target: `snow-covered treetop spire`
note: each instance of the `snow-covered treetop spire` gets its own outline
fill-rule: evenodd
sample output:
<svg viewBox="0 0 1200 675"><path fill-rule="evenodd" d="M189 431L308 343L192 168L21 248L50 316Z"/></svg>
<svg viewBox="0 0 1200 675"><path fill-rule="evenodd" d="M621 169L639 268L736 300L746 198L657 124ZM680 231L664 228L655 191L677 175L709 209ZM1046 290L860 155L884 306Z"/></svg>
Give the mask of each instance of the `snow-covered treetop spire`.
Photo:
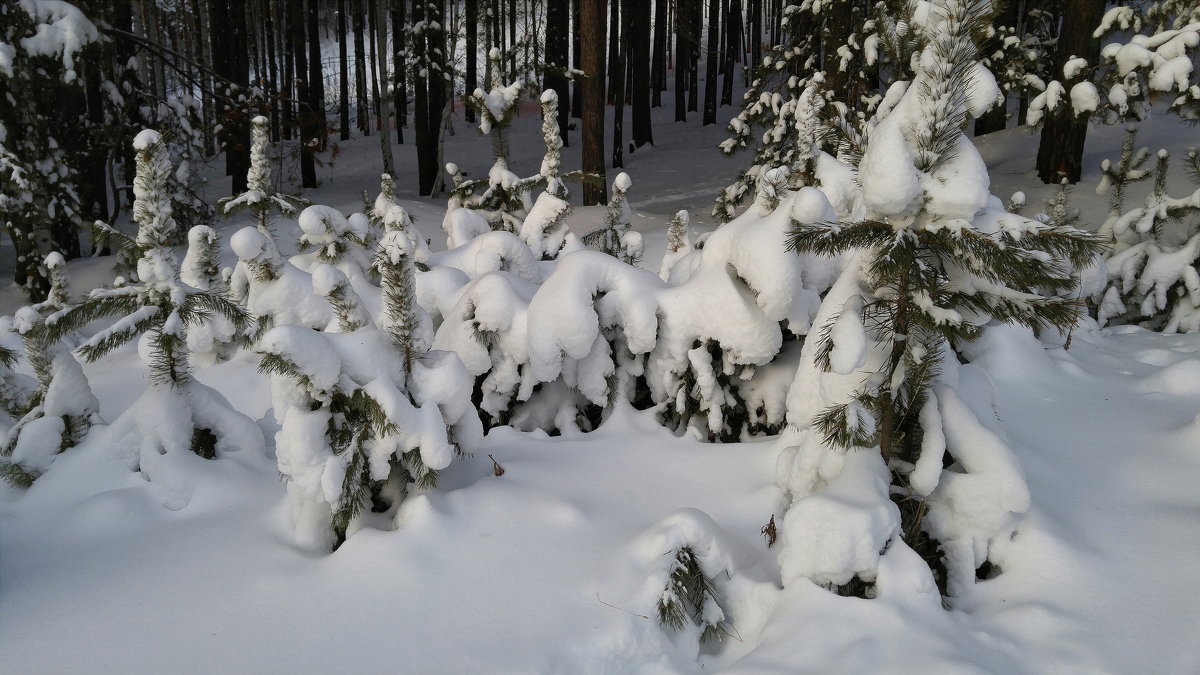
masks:
<svg viewBox="0 0 1200 675"><path fill-rule="evenodd" d="M137 265L139 277L146 282L170 282L178 277L178 260L170 246L177 229L172 213L171 201L167 189L171 180L172 168L168 151L159 133L149 129L139 132L132 143L136 153L136 173L133 186L134 196L133 217L138 226L135 242L143 254Z"/></svg>
<svg viewBox="0 0 1200 675"><path fill-rule="evenodd" d="M557 121L559 104L557 92L551 88L542 93L540 100L542 109L542 131L546 150L539 172L546 182L546 191L552 195L561 199L569 199L569 193L564 183L559 176L561 169L561 156L562 140L560 135Z"/></svg>
<svg viewBox="0 0 1200 675"><path fill-rule="evenodd" d="M266 195L271 193L270 171L268 154L269 132L269 120L265 117L260 115L251 119L251 149L250 154L251 166L247 174L247 189Z"/></svg>

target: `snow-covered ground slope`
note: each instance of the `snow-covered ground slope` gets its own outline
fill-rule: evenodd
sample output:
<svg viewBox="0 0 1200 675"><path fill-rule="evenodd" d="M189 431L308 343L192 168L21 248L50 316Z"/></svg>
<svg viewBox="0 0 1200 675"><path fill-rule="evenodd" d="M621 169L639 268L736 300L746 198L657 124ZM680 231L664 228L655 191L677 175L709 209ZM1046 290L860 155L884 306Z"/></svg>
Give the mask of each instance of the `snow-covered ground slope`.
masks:
<svg viewBox="0 0 1200 675"><path fill-rule="evenodd" d="M136 451L101 427L24 493L0 485L0 672L781 672L1196 673L1200 667L1194 636L1200 633L1200 449L1200 335L1160 335L1129 328L1076 331L1069 350L1041 344L1025 331L999 327L969 349L973 363L960 369L960 394L1018 454L1033 502L1010 547L1005 570L943 609L935 594L887 593L871 600L838 597L807 582L780 589L778 562L759 530L786 505L775 483L775 443L704 444L672 436L648 414L619 409L596 433L557 438L497 428L474 455L447 468L438 489L403 503L396 530L361 529L332 555L315 555L294 545L275 460L244 450L214 461L190 460L184 483L148 482L129 468ZM684 207L704 223L714 194L736 174L737 160L722 160L714 148L721 129L672 124L665 109L656 111L658 146L627 157L635 228L647 234L646 268L657 269L669 216ZM716 568L730 633L718 646L697 647L695 634L660 628L655 609L673 550L685 541ZM1032 212L1050 192L1029 174L1037 138L1014 129L978 140L998 196L1024 189ZM344 211L359 210L362 190L378 191L377 138L347 142L322 187L306 196ZM197 372L198 377L272 432L269 383L250 354ZM86 368L105 420L113 420L138 397L148 376L132 345ZM1091 194L1100 159L1117 155L1121 130L1093 129L1075 204L1093 228L1103 217L1106 201ZM441 202L411 199L411 145L398 153L401 195L423 234L441 249ZM489 143L461 125L446 155L478 177L490 165ZM536 114L517 120L514 171L532 174L540 157ZM1138 144L1180 152L1192 134L1169 118L1147 124ZM108 278L108 262L96 259L71 264L77 292ZM600 211L579 208L570 221L579 233L601 225ZM208 195L223 196L227 178L213 178ZM578 146L564 154L564 169L578 167ZM8 292L0 309L10 313L18 301ZM221 228L226 237L244 221Z"/></svg>

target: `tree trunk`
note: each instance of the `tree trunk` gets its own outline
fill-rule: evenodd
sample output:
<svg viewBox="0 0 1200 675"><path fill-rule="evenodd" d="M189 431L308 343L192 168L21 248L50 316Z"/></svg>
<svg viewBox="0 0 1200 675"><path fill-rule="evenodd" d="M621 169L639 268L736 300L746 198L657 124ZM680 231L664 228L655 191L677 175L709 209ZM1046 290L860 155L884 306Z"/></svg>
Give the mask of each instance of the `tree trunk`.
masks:
<svg viewBox="0 0 1200 675"><path fill-rule="evenodd" d="M370 113L368 102L367 57L364 43L365 23L365 15L363 7L364 0L352 0L353 6L353 20L356 86L357 112L357 126L364 136L369 136L370 130Z"/></svg>
<svg viewBox="0 0 1200 675"><path fill-rule="evenodd" d="M319 149L324 150L327 146L328 126L325 111L325 104L323 70L323 61L320 46L319 23L319 9L318 0L307 0L307 33L309 53L309 91L310 97L309 104L313 114L316 136L319 140Z"/></svg>
<svg viewBox="0 0 1200 675"><path fill-rule="evenodd" d="M556 91L560 103L558 109L558 118L559 132L564 146L568 145L569 103L568 81L566 77L566 70L569 65L569 25L568 6L562 2L551 0L546 8L545 69L543 85L544 89ZM468 45L468 56L472 53Z"/></svg>
<svg viewBox="0 0 1200 675"><path fill-rule="evenodd" d="M617 70L619 58L619 43L621 35L621 30L619 22L620 16L620 0L608 0L608 40L607 71L608 85L606 94L610 105L614 103L613 97L616 90L616 81L619 76Z"/></svg>
<svg viewBox="0 0 1200 675"><path fill-rule="evenodd" d="M582 170L598 175L604 180L605 168L603 155L605 83L605 3L601 0L580 0L580 24L582 63L580 68L584 73L582 136ZM584 205L592 205L607 202L607 185L584 184Z"/></svg>
<svg viewBox="0 0 1200 675"><path fill-rule="evenodd" d="M653 52L650 75L651 103L652 107L662 107L661 93L666 87L666 47L668 26L666 24L666 10L669 0L654 0Z"/></svg>
<svg viewBox="0 0 1200 675"><path fill-rule="evenodd" d="M1068 106L1061 106L1053 115L1047 115L1042 130L1037 159L1038 177L1045 183L1056 183L1064 179L1073 184L1080 180L1083 152L1087 128L1087 116L1074 117ZM1099 24L1105 10L1105 0L1078 0L1065 6L1053 74L1056 78L1062 76L1064 64L1072 57L1082 57L1092 64L1097 62L1099 54L1099 40L1092 36L1093 28ZM1064 87L1069 91L1081 78L1064 82Z"/></svg>
<svg viewBox="0 0 1200 675"><path fill-rule="evenodd" d="M576 70L582 70L581 39L581 15L580 0L571 0L573 28L572 33L572 68ZM585 85L582 79L574 76L573 80L571 104L571 116L577 119L582 118L582 92Z"/></svg>
<svg viewBox="0 0 1200 675"><path fill-rule="evenodd" d="M720 0L709 0L709 12L706 48L706 69L704 107L702 125L716 124L718 59L718 53L717 46L719 42L720 27L719 23L720 9Z"/></svg>
<svg viewBox="0 0 1200 675"><path fill-rule="evenodd" d="M304 8L301 2L288 2L288 28L292 48L297 92L295 97L299 106L301 176L303 188L317 188L314 153L315 149L314 140L317 135L316 115L312 108L312 102L308 79L310 75L306 51Z"/></svg>
<svg viewBox="0 0 1200 675"><path fill-rule="evenodd" d="M377 80L380 84L379 110L380 126L380 144L383 166L383 172L395 176L391 137L391 97L387 95L386 88L387 84L390 80L387 59L387 23L384 19L386 12L385 0L377 0L379 4L376 8L375 20L373 22L376 47L374 51L379 57L376 62L378 70Z"/></svg>
<svg viewBox="0 0 1200 675"><path fill-rule="evenodd" d="M740 45L741 4L740 0L727 0L728 6L726 12L725 39L724 43L725 49L723 56L724 63L721 99L721 105L732 105L732 98L736 55Z"/></svg>
<svg viewBox="0 0 1200 675"><path fill-rule="evenodd" d="M465 72L465 96L470 96L479 85L477 72L478 60L478 0L465 0L465 24L466 34L465 57L466 61ZM465 105L465 120L470 123L477 122L476 113L474 107L470 105ZM550 33L548 28L547 41L550 41ZM566 99L565 95L562 99L565 105ZM565 32L562 39L566 39ZM564 144L566 135L564 131Z"/></svg>
<svg viewBox="0 0 1200 675"><path fill-rule="evenodd" d="M626 46L627 42L626 35L629 28L628 21L628 9L627 2L613 0L610 4L611 14L615 17L620 16L616 28L618 32L616 58L616 62L612 64L612 71L614 75L612 96L614 107L613 141L612 148L612 168L623 168L623 129L626 87L626 63L627 55ZM614 39L610 37L610 45Z"/></svg>
<svg viewBox="0 0 1200 675"><path fill-rule="evenodd" d="M700 55L701 36L703 21L703 0L689 0L689 6L692 12L692 16L688 26L691 45L689 52L688 85L688 112L697 112L699 108L699 94L698 71Z"/></svg>
<svg viewBox="0 0 1200 675"><path fill-rule="evenodd" d="M635 148L648 144L653 144L650 104L651 95L650 22L650 0L625 0L626 10L629 17L629 33L628 37L629 59L633 69L631 80L632 95L631 100L632 140Z"/></svg>
<svg viewBox="0 0 1200 675"><path fill-rule="evenodd" d="M347 0L338 0L337 21L339 52L339 81L340 87L339 114L340 140L349 140L350 134L349 77L347 39Z"/></svg>
<svg viewBox="0 0 1200 675"><path fill-rule="evenodd" d="M686 98L689 80L688 72L690 61L691 42L689 24L691 20L690 4L699 0L676 0L675 23L675 122L686 122L687 104Z"/></svg>
<svg viewBox="0 0 1200 675"><path fill-rule="evenodd" d="M378 25L381 19L377 8L376 0L364 0L367 4L367 45L369 56L368 76L370 81L370 87L372 106L376 116L375 127L379 131L383 122L381 115L381 89L387 85L380 81L378 65L379 59L385 46L379 45L376 38Z"/></svg>
<svg viewBox="0 0 1200 675"><path fill-rule="evenodd" d="M393 0L391 14L392 32L392 47L393 63L395 75L394 80L395 84L393 102L396 118L397 143L404 144L403 128L407 126L408 89L404 26L406 21L406 14L405 3L401 0Z"/></svg>

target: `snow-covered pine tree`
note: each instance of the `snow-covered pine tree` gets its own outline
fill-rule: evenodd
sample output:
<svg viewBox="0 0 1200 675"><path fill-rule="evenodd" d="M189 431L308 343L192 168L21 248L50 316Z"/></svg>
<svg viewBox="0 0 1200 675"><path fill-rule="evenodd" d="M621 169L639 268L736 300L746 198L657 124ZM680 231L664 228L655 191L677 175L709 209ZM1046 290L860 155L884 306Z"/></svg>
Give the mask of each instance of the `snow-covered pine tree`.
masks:
<svg viewBox="0 0 1200 675"><path fill-rule="evenodd" d="M470 402L470 377L454 355L425 353L416 355L410 372L406 374L403 354L392 347L392 337L369 322L358 326L352 298L346 293L347 310L336 329L355 328L349 333L316 332L300 326L277 326L264 335L259 344L260 370L273 375L273 403L281 428L276 437L276 454L280 473L285 477L294 525L301 542L316 549L336 549L348 538L360 515L369 508L392 513L411 490L435 488L438 471L448 466L456 454L469 449L481 436L479 421ZM325 287L336 287L345 277L327 265L314 275L314 281L329 275Z"/></svg>
<svg viewBox="0 0 1200 675"><path fill-rule="evenodd" d="M136 466L155 480L159 470L171 472L162 456L189 451L203 458L212 458L224 451L261 447L263 438L256 424L233 409L221 395L191 378L187 340L188 328L215 314L226 318L238 331L247 325L249 318L245 311L216 292L199 290L181 282L178 258L169 244L176 229L168 190L172 171L168 152L159 133L147 129L134 138L137 166L133 215L139 229L134 243L141 253L137 270L140 283L109 289L96 289L80 304L46 317L46 339L49 344L97 319L118 316L118 320L83 343L77 353L92 362L141 335L140 353L150 370L150 385L140 399L113 425L116 433L133 433L141 444Z"/></svg>
<svg viewBox="0 0 1200 675"><path fill-rule="evenodd" d="M60 253L55 251L48 254L42 262L48 273L50 287L45 300L33 306L36 310L43 313L52 313L66 308L71 304L70 287L70 278L65 259Z"/></svg>
<svg viewBox="0 0 1200 675"><path fill-rule="evenodd" d="M33 370L38 386L24 405L29 409L8 431L0 448L0 477L17 486L26 487L48 470L56 455L78 444L93 424L99 421L99 404L91 389L79 363L62 340L47 340L44 319L33 307L24 307L14 315L14 327L24 344L26 358Z"/></svg>
<svg viewBox="0 0 1200 675"><path fill-rule="evenodd" d="M328 302L313 293L311 275L282 259L273 240L254 227L246 226L231 236L230 247L240 260L233 270L228 284L231 297L257 320L256 335L276 325L299 325L321 330L333 319L333 312Z"/></svg>
<svg viewBox="0 0 1200 675"><path fill-rule="evenodd" d="M228 292L219 265L219 250L220 238L212 228L206 225L197 225L190 229L188 235L188 248L181 267L180 281L198 290L223 295ZM212 364L228 359L234 352L239 335L233 323L219 314L214 314L191 325L187 333L188 350L194 361L203 364Z"/></svg>
<svg viewBox="0 0 1200 675"><path fill-rule="evenodd" d="M328 264L318 264L312 271L313 291L328 302L334 311L334 321L325 329L329 332L351 333L371 323L371 317L363 306L361 299L350 285L348 277L338 269Z"/></svg>
<svg viewBox="0 0 1200 675"><path fill-rule="evenodd" d="M1097 239L1079 230L1053 227L1004 212L999 200L989 195L986 166L962 131L970 117L984 112L996 99L996 82L979 62L973 37L987 17L988 3L950 0L931 6L926 20L910 26L928 41L915 59L916 74L893 105L882 107L858 168L866 219L842 223L795 222L790 243L794 250L830 254L856 251L825 298L814 324L818 333L804 344L800 366L788 397L788 430L781 439L780 478L793 501L782 523L784 584L803 577L845 593L861 593L888 556L923 556L944 595L962 593L985 562L999 562L994 544L1005 540L1030 501L1018 466L1000 437L983 426L954 391L957 363L951 347L975 339L991 321L1066 330L1078 319L1074 298L1044 297L1036 289L1070 287L1073 282L1064 263L1082 268L1097 250Z"/></svg>
<svg viewBox="0 0 1200 675"><path fill-rule="evenodd" d="M782 99L764 92L756 99L751 98L753 90L749 91L742 111L727 125L732 136L719 146L723 154L729 156L751 145L753 129L758 126L768 126L755 150L755 157L750 167L739 174L737 180L719 192L712 214L726 223L734 217L737 208L757 185L761 185L763 174L775 168L790 168L794 187L817 185L816 163L821 155L820 149L830 129L823 118L832 112L829 92L824 89L824 76L818 72L803 80L791 75L784 90L791 92L791 98Z"/></svg>
<svg viewBox="0 0 1200 675"><path fill-rule="evenodd" d="M477 109L479 116L479 130L484 135L492 135L494 145L493 153L494 159L506 159L508 155L508 148L505 135L511 121L521 94L521 81L516 81L507 85L503 84L504 69L500 67L500 50L494 47L488 54L491 77L487 93L480 87L471 93L467 102Z"/></svg>
<svg viewBox="0 0 1200 675"><path fill-rule="evenodd" d="M665 280L669 280L672 267L679 261L694 250L689 233L690 216L688 210L680 210L672 218L669 224L667 236L667 248L660 266L660 277Z"/></svg>
<svg viewBox="0 0 1200 675"><path fill-rule="evenodd" d="M383 321L381 327L389 336L393 347L400 355L406 377L411 374L414 362L418 355L426 350L426 345L422 344L420 308L416 301L415 267L413 263L412 243L402 231L397 230L386 233L380 243L373 262L374 269L379 273L382 296Z"/></svg>
<svg viewBox="0 0 1200 675"><path fill-rule="evenodd" d="M630 265L636 265L645 250L641 234L631 229L631 214L627 196L633 184L628 174L622 172L613 179L610 199L606 209L603 227L583 236L583 243L602 252L615 257Z"/></svg>
<svg viewBox="0 0 1200 675"><path fill-rule="evenodd" d="M1150 154L1149 148L1143 148L1135 150L1137 129L1132 126L1126 128L1121 153L1116 165L1106 158L1101 164L1101 179L1096 189L1096 194L1109 196L1109 208L1105 222L1097 229L1097 236L1110 246L1110 254L1117 254L1137 241L1137 237L1122 220L1125 195L1127 188L1132 184L1149 178L1151 174L1149 169L1143 167ZM1123 231L1119 236L1116 230L1119 225Z"/></svg>
<svg viewBox="0 0 1200 675"><path fill-rule="evenodd" d="M313 205L304 209L299 215L298 223L302 233L297 242L298 249L307 255L296 256L292 261L299 267L307 271L321 263L335 265L351 276L365 274L370 266L370 256L368 249L370 233L369 222L362 216L347 218L331 206Z"/></svg>
<svg viewBox="0 0 1200 675"><path fill-rule="evenodd" d="M1200 275L1196 268L1200 257L1200 225L1193 217L1200 209L1200 189L1180 199L1169 196L1167 177L1170 158L1166 150L1159 150L1154 174L1154 186L1141 205L1114 219L1111 231L1119 244L1119 251L1107 258L1108 285L1094 300L1098 300L1097 319L1101 325L1139 322L1144 326L1155 330L1193 332L1200 330ZM1188 156L1188 167L1194 181L1200 186L1200 159L1193 149Z"/></svg>
<svg viewBox="0 0 1200 675"><path fill-rule="evenodd" d="M65 249L69 237L75 237L82 209L78 171L94 128L87 119L74 119L71 124L49 123L62 116L62 99L78 100L84 79L79 76L87 48L101 40L97 27L76 7L70 3L0 2L0 88L5 102L0 107L0 220L15 249L14 282L23 287L33 301L42 301L49 287L48 271L39 264L54 246Z"/></svg>
<svg viewBox="0 0 1200 675"><path fill-rule="evenodd" d="M425 267L430 254L427 242L420 236L415 227L414 220L410 213L399 204L396 194L394 177L385 173L380 175L380 192L368 212L372 226L383 228L384 234L395 231L403 232L412 244L416 263Z"/></svg>
<svg viewBox="0 0 1200 675"><path fill-rule="evenodd" d="M302 198L278 192L272 184L269 151L269 120L260 114L251 120L251 136L250 167L247 173L247 188L245 193L219 200L218 207L222 214L227 216L246 210L252 214L257 228L265 235L274 238L274 233L271 226L273 213L278 213L284 216L292 216L299 209L308 205L308 201Z"/></svg>

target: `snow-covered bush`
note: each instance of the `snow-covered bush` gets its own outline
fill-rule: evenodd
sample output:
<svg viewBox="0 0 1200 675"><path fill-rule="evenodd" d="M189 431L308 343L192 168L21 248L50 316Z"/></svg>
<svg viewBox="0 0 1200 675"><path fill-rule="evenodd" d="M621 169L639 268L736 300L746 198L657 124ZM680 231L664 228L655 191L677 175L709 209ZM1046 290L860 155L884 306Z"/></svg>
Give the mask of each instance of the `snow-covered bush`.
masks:
<svg viewBox="0 0 1200 675"><path fill-rule="evenodd" d="M644 251L644 245L641 234L631 229L631 212L628 202L627 195L632 186L632 181L627 173L621 172L613 180L610 199L606 209L603 227L589 233L583 237L583 243L602 252L615 257L630 265L637 265Z"/></svg>
<svg viewBox="0 0 1200 675"><path fill-rule="evenodd" d="M304 254L292 259L298 268L309 271L319 263L332 264L352 276L363 276L370 267L370 235L369 220L361 214L354 214L348 218L332 207L321 205L311 205L299 214L298 223L302 233L297 243L299 250Z"/></svg>
<svg viewBox="0 0 1200 675"><path fill-rule="evenodd" d="M92 336L77 349L80 355L93 362L140 335L139 353L150 369L150 385L141 398L114 424L112 433L135 435L138 449L135 466L153 479L166 461L159 456L189 451L208 459L225 451L262 449L261 433L252 421L232 409L219 393L195 381L189 372L188 329L216 314L227 319L237 331L246 327L249 318L245 311L216 292L197 289L181 282L178 258L169 243L176 227L169 197L165 192L171 172L169 157L159 134L147 129L136 137L137 173L134 185L134 217L140 229L134 242L141 253L138 263L139 284L92 291L82 303L46 317L46 339L49 344L99 318L118 317L116 322Z"/></svg>
<svg viewBox="0 0 1200 675"><path fill-rule="evenodd" d="M703 247L677 260L666 278L671 287L659 294L661 323L657 343L647 362L646 381L666 426L681 431L691 426L704 438L726 441L737 440L745 433L776 433L783 424L785 410L780 406L787 378L771 377L770 365L789 342L807 334L822 294L831 280L836 263L813 256L800 257L786 250L786 233L794 217L807 222L821 222L834 218L827 197L811 186L794 193L781 187L779 207L762 217L754 208L714 231ZM712 314L719 307L719 318Z"/></svg>
<svg viewBox="0 0 1200 675"><path fill-rule="evenodd" d="M274 238L271 226L272 213L278 213L285 216L293 216L299 208L307 206L308 202L301 198L276 191L271 180L270 160L268 155L269 135L269 119L260 115L251 119L251 136L250 167L247 173L247 190L240 195L224 198L218 202L218 209L227 216L243 210L249 211L253 215L256 227L265 235Z"/></svg>
<svg viewBox="0 0 1200 675"><path fill-rule="evenodd" d="M182 263L180 278L182 282L198 290L223 295L228 292L219 267L219 237L211 227L199 224L189 230L187 252ZM218 314L213 314L206 318L199 320L190 326L187 336L188 349L194 360L200 363L210 364L222 361L231 357L236 348L239 332L233 322Z"/></svg>
<svg viewBox="0 0 1200 675"><path fill-rule="evenodd" d="M1101 232L1111 237L1112 253L1106 260L1108 283L1092 300L1097 303L1097 320L1101 325L1139 322L1149 328L1171 332L1194 332L1200 329L1200 273L1196 269L1200 257L1200 225L1193 216L1200 210L1200 187L1187 196L1176 198L1168 194L1167 174L1170 158L1165 150L1159 150L1154 174L1154 186L1141 205L1118 215L1111 212L1120 210L1120 195L1124 184L1136 178L1137 166L1123 171L1133 135L1128 133L1121 163L1103 177L1101 189L1112 183L1116 189L1109 218ZM1200 158L1193 149L1187 159L1193 180L1200 186Z"/></svg>
<svg viewBox="0 0 1200 675"><path fill-rule="evenodd" d="M797 251L828 254L856 251L823 301L788 396L788 427L781 439L780 480L792 499L782 525L784 584L805 578L845 592L859 592L874 579L881 557L911 547L928 562L943 593L960 594L975 578L977 568L994 559L992 543L1006 539L1030 501L1020 470L1002 439L986 428L956 394L956 358L951 347L975 339L991 321L1066 330L1078 319L1075 299L1041 295L1039 289L1073 287L1070 269L1088 265L1098 245L1094 238L1074 228L1056 227L1005 212L1000 200L990 195L986 166L961 129L996 100L996 84L979 62L971 36L986 16L981 5L949 2L932 8L923 29L930 41L916 59L917 73L892 101L880 106L857 172L867 217L835 223L796 220L789 243Z"/></svg>
<svg viewBox="0 0 1200 675"><path fill-rule="evenodd" d="M413 218L399 203L396 196L394 177L385 173L380 176L380 192L368 212L372 226L381 227L386 234L395 231L403 232L413 245L415 261L422 266L427 262L430 253L426 241L419 236L415 228Z"/></svg>
<svg viewBox="0 0 1200 675"><path fill-rule="evenodd" d="M404 356L393 347L390 335L369 324L344 333L321 333L297 326L278 326L260 340L261 369L273 375L273 406L282 427L276 436L276 453L280 472L285 476L294 525L300 542L315 549L336 549L345 541L360 514L370 507L392 512L411 490L436 487L437 472L450 464L455 454L471 450L481 437L479 421L470 402L470 378L456 357L446 353L429 353L414 362L411 375L405 372ZM340 323L335 329L351 328L354 323ZM339 273L331 267L325 267L331 277Z"/></svg>
<svg viewBox="0 0 1200 675"><path fill-rule="evenodd" d="M33 307L25 307L16 313L13 324L24 344L26 357L36 377L38 388L21 404L29 409L8 431L0 448L0 476L12 484L26 487L49 468L56 455L78 444L92 425L99 420L99 406L79 363L62 340L47 341L43 317Z"/></svg>
<svg viewBox="0 0 1200 675"><path fill-rule="evenodd" d="M320 330L329 324L333 316L332 309L324 299L314 294L311 275L281 258L273 240L253 227L245 227L231 236L230 245L239 261L233 270L229 283L231 297L254 316L262 330L278 325L301 325Z"/></svg>

